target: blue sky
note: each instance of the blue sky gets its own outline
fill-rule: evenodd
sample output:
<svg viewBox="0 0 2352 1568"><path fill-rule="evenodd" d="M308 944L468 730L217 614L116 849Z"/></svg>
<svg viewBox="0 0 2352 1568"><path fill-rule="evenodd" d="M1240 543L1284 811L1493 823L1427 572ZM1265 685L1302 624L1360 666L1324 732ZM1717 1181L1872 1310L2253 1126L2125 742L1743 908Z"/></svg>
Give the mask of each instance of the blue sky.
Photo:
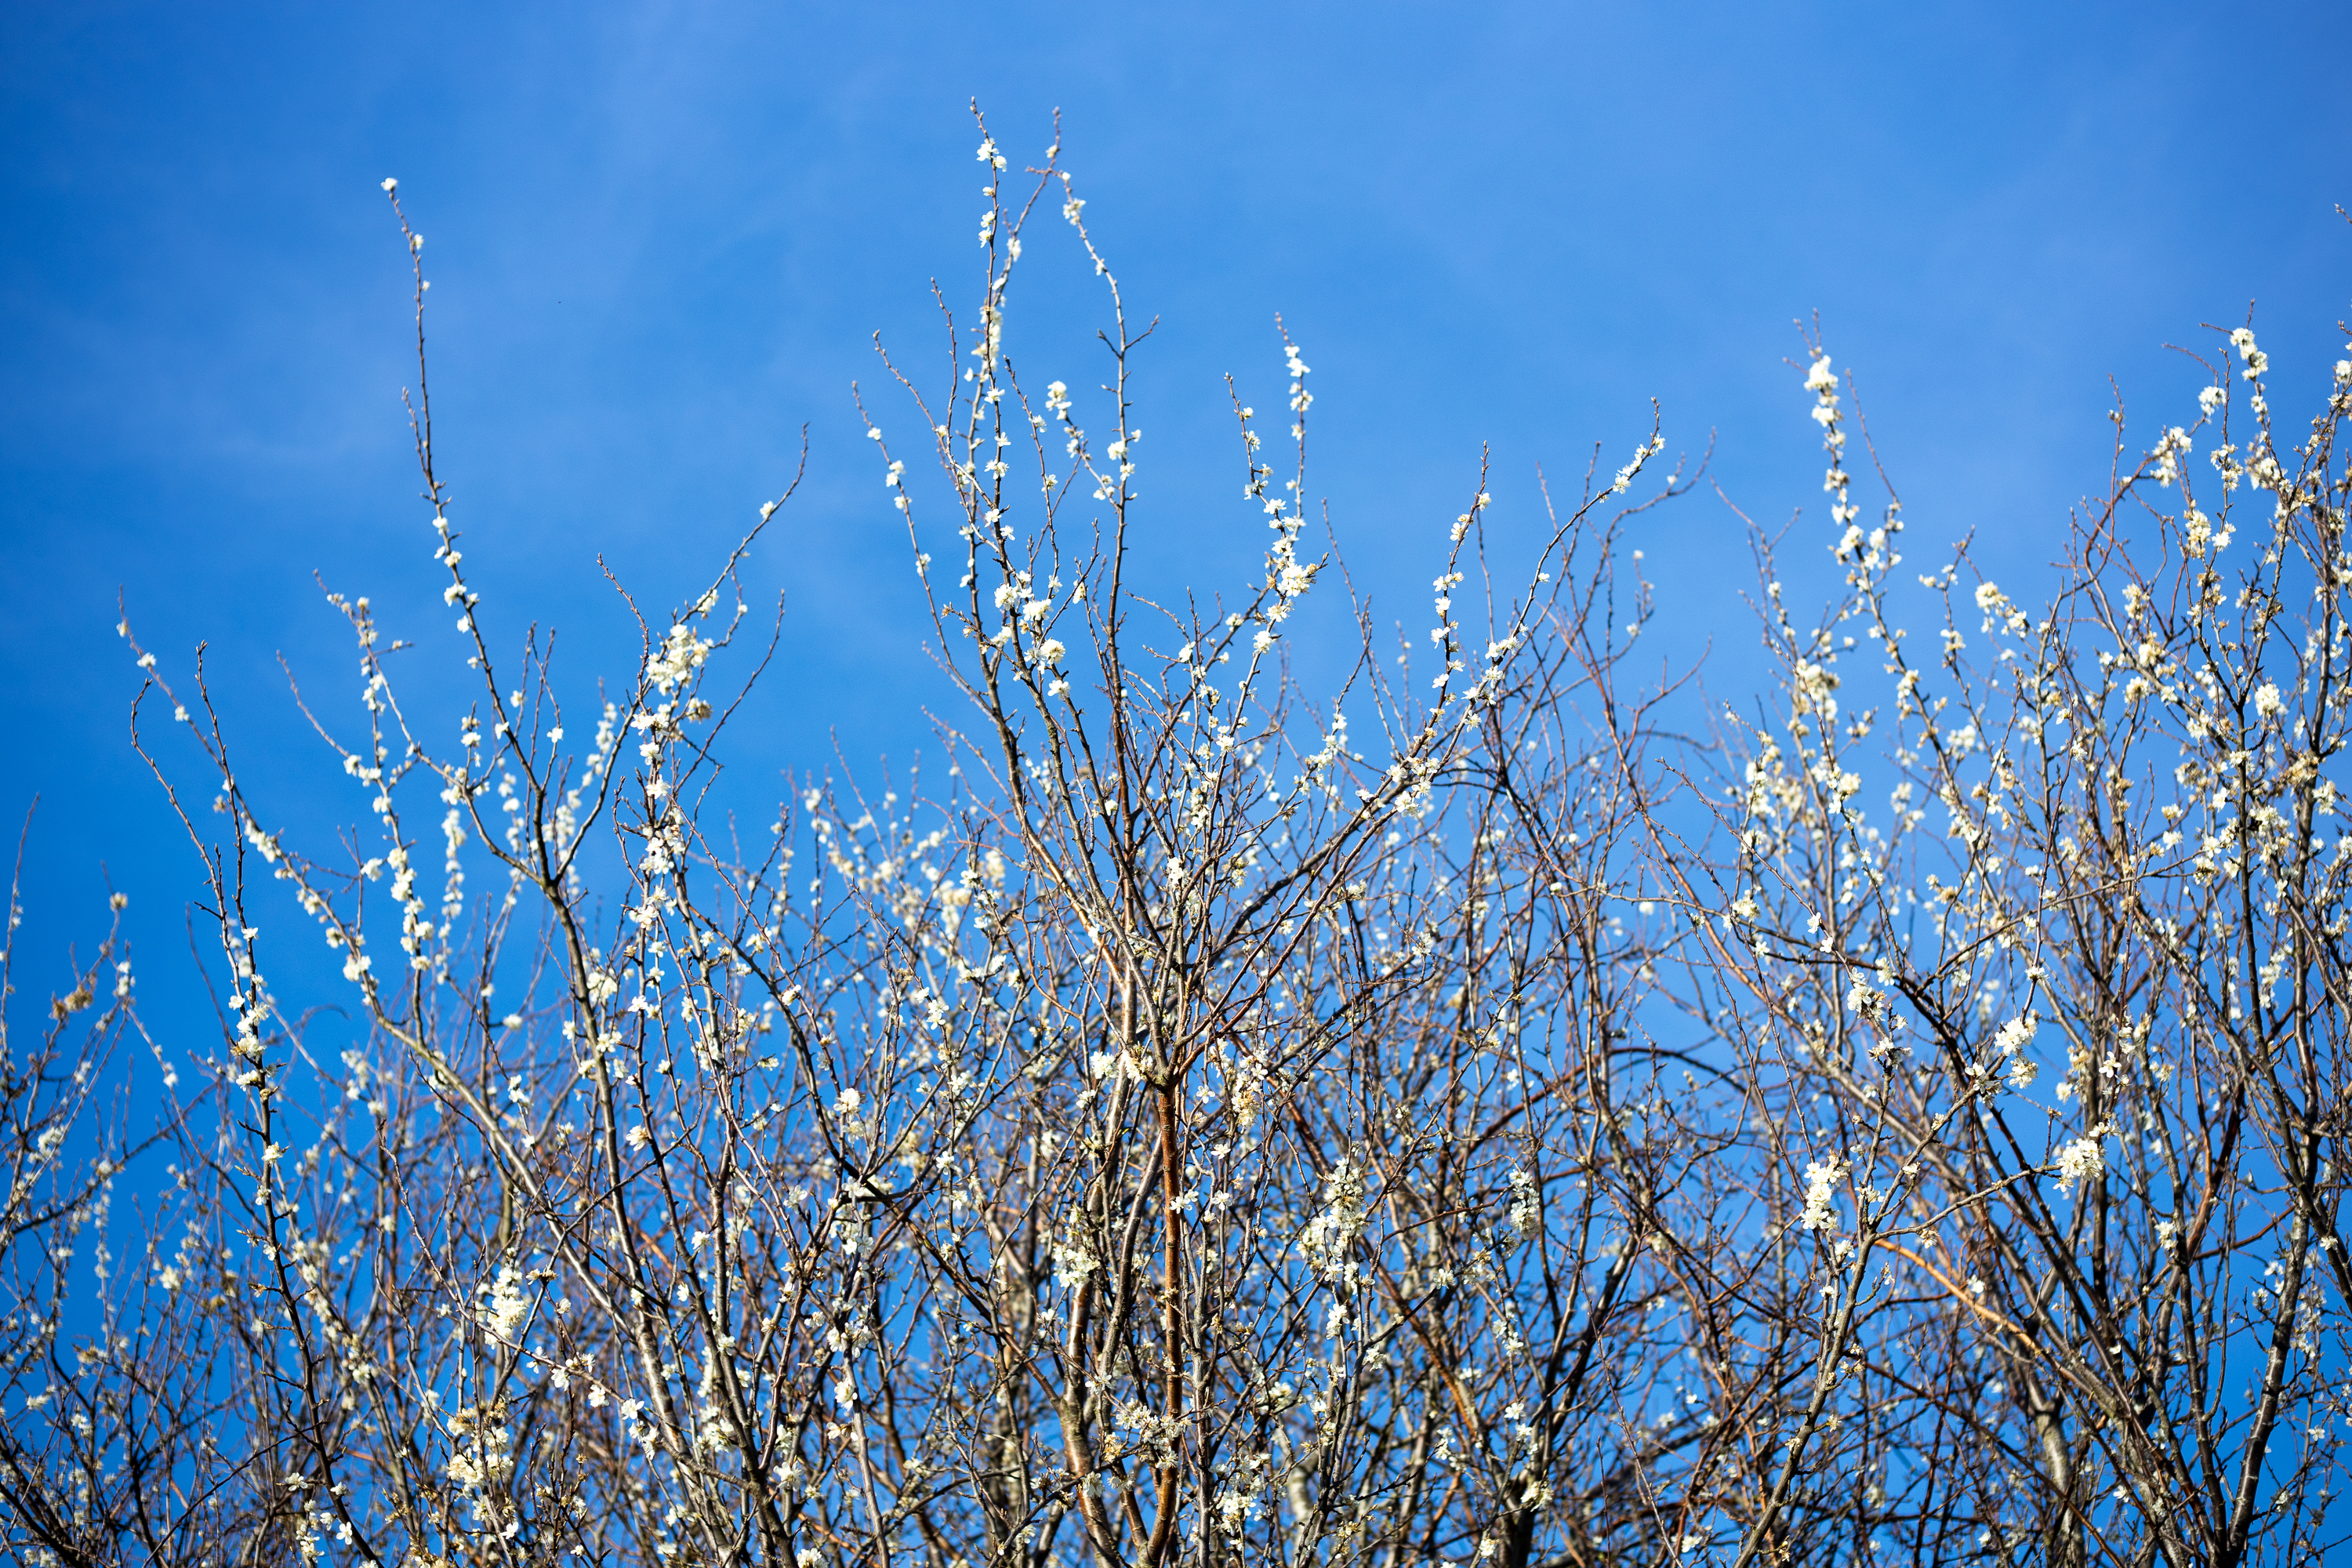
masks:
<svg viewBox="0 0 2352 1568"><path fill-rule="evenodd" d="M1416 615L1434 546L1492 441L1501 514L1534 501L1533 465L1573 472L1597 440L1620 462L1660 402L1672 450L1716 446L1715 477L1750 515L1824 522L1794 321L1818 310L1906 496L1916 557L1971 530L1993 571L2026 579L2053 553L2069 501L2103 481L2112 374L2140 420L2183 418L2200 375L2164 349L2254 310L2289 416L2325 378L2352 286L2352 109L2339 75L2352 21L2342 5L1076 5L7 6L0 66L0 331L9 368L0 393L0 822L43 798L27 866L28 937L95 931L100 861L128 891L148 951L177 949L196 868L124 742L134 675L112 630L120 592L148 645L183 667L202 639L245 754L276 773L288 813L349 799L298 731L278 660L347 701L348 650L313 582L374 596L396 631L446 636L398 394L410 378L405 261L376 182L391 174L427 241L442 460L497 637L552 623L576 640L580 680L619 667L619 620L596 558L658 604L687 591L811 446L811 478L754 573L791 599L782 670L740 759L754 772L907 754L935 701L904 547L846 389L876 379L871 334L937 363L929 279L966 299L978 280L971 96L1016 156L1043 149L1056 106L1091 221L1139 310L1162 321L1143 363L1148 566L1160 584L1234 582L1264 539L1240 502L1221 376L1269 403L1281 386L1278 310L1317 370L1315 483L1377 605ZM1735 686L1752 640L1738 595L1749 571L1739 521L1705 494L1644 524L1667 647ZM1064 253L1040 256L1013 329L1036 375L1093 381L1088 282Z"/></svg>

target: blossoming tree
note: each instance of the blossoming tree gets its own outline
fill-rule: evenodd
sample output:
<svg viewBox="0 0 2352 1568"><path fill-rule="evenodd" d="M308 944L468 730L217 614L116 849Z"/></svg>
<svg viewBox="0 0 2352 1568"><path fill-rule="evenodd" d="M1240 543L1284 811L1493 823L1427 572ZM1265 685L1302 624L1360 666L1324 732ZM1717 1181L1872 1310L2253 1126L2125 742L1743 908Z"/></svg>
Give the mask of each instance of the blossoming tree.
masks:
<svg viewBox="0 0 2352 1568"><path fill-rule="evenodd" d="M539 641L509 652L484 629L432 447L419 261L416 449L472 705L450 715L404 705L370 601L339 597L363 672L356 706L304 709L368 812L350 846L307 847L275 827L205 690L140 649L139 735L201 858L223 1005L215 1049L153 1041L167 1115L145 1132L101 1097L144 1034L120 938L7 1047L0 1504L26 1561L1113 1565L2310 1562L2328 1549L2343 1430L2346 860L2336 788L2352 655L2339 425L2352 403L2347 363L2301 439L2273 430L2263 351L2231 333L2192 421L2116 451L2108 492L2074 520L2055 595L2034 607L1975 574L1965 545L1924 574L1905 566L1899 501L1865 517L1848 463L1847 384L1817 346L1802 378L1824 439L1840 597L1801 616L1758 533L1766 678L1744 702L1631 674L1628 633L1651 605L1628 520L1689 488L1654 432L1612 476L1596 466L1516 573L1490 558L1484 475L1437 538L1428 640L1391 655L1307 523L1308 364L1286 338L1286 423L1234 398L1243 502L1267 528L1263 574L1227 599L1148 597L1133 577L1138 332L1055 151L1022 176L982 130L984 274L961 379L929 386L892 361L864 409L943 668L969 701L937 780L807 783L746 847L711 784L761 658L732 555L692 603L646 617L635 671L583 711ZM1058 215L1107 290L1108 384L1099 403L1015 374L1007 300L1025 237ZM290 918L333 952L362 1026L345 1049L268 977ZM1336 595L1360 657L1316 690L1285 657L1295 613ZM160 1203L127 1237L111 1194L137 1162L170 1163ZM162 725L202 749L201 788L147 744Z"/></svg>

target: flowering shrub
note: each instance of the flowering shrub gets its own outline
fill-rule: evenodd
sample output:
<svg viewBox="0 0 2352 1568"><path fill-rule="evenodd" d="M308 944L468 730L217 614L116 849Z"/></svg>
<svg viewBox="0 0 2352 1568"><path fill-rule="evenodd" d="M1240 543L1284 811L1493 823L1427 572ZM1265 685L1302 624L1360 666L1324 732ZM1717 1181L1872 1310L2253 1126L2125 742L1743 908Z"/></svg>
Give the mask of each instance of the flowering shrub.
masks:
<svg viewBox="0 0 2352 1568"><path fill-rule="evenodd" d="M1286 427L1234 398L1244 503L1268 531L1263 575L1228 601L1141 596L1126 548L1140 461L1130 317L1055 153L1023 177L983 131L985 279L960 380L862 404L944 663L971 706L938 787L803 786L747 847L711 799L716 761L750 685L735 553L691 604L646 621L636 670L569 714L541 641L509 658L482 627L420 392L414 415L436 560L477 695L446 719L404 706L369 600L335 597L361 661L357 705L311 717L368 809L345 847L304 847L271 826L207 697L138 647L140 743L161 718L203 748L210 805L155 763L205 867L224 1027L193 1063L153 1048L170 1112L142 1143L99 1100L117 1048L143 1035L119 939L5 1052L6 1245L0 1497L25 1561L990 1564L1342 1563L2307 1562L2325 1552L2343 1431L2346 833L2336 784L2352 667L2339 426L2352 403L2350 363L2300 439L2274 434L2262 350L2231 333L2195 416L2135 458L2119 411L2113 484L2074 523L2056 597L2033 607L1951 559L1906 573L1895 498L1867 525L1847 458L1849 386L1817 349L1801 379L1824 440L1840 598L1801 622L1759 540L1770 680L1695 731L1690 689L1633 679L1624 654L1652 604L1625 520L1688 487L1656 435L1555 513L1521 575L1489 564L1484 477L1439 541L1427 643L1385 658L1360 604L1360 657L1335 693L1307 691L1284 655L1293 615L1340 577L1306 527L1309 364L1286 338ZM1108 291L1107 402L1014 374L1007 294L1030 225L1060 217ZM268 978L289 941L326 945L362 1026L347 1049ZM110 1194L128 1161L171 1163L161 1205L126 1239ZM1939 607L1924 648L1904 625L1910 579ZM92 1307L68 1299L76 1258L96 1264Z"/></svg>

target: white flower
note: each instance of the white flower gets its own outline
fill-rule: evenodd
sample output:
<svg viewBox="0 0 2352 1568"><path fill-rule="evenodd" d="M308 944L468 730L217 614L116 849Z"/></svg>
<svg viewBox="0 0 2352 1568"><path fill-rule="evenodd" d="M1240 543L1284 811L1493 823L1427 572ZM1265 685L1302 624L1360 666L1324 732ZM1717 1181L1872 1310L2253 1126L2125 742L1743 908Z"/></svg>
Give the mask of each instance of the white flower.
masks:
<svg viewBox="0 0 2352 1568"><path fill-rule="evenodd" d="M1327 1279L1333 1277L1363 1230L1367 1217L1365 1173L1351 1159L1340 1162L1326 1178L1326 1206L1299 1232L1297 1245L1317 1276Z"/></svg>
<svg viewBox="0 0 2352 1568"><path fill-rule="evenodd" d="M1075 1289L1099 1267L1099 1262L1081 1241L1066 1237L1055 1237L1049 1244L1056 1281L1065 1289Z"/></svg>
<svg viewBox="0 0 2352 1568"><path fill-rule="evenodd" d="M1834 1226L1837 1218L1835 1208L1836 1185L1846 1174L1846 1166L1843 1161L1834 1160L1810 1163L1806 1171L1807 1189L1805 1206L1800 1223L1809 1231Z"/></svg>
<svg viewBox="0 0 2352 1568"><path fill-rule="evenodd" d="M480 1321L499 1339L511 1341L530 1311L531 1303L521 1289L521 1278L512 1265L501 1267L493 1289L491 1304L480 1315Z"/></svg>
<svg viewBox="0 0 2352 1568"><path fill-rule="evenodd" d="M2230 335L2232 345L2237 349L2245 366L2244 376L2250 381L2259 379L2267 369L2267 355L2255 345L2255 338L2251 330L2242 327L2232 331Z"/></svg>
<svg viewBox="0 0 2352 1568"><path fill-rule="evenodd" d="M2266 683L2256 691L2254 700L2258 715L2264 720L2276 719L2283 711L2285 704L2276 683Z"/></svg>
<svg viewBox="0 0 2352 1568"><path fill-rule="evenodd" d="M1804 383L1805 388L1817 394L1833 390L1837 384L1829 356L1823 355L1812 360Z"/></svg>
<svg viewBox="0 0 2352 1568"><path fill-rule="evenodd" d="M2062 1147L2057 1153L2055 1166L2059 1173L2058 1189L2062 1194L2070 1193L2077 1183L2102 1177L2105 1170L2102 1135L2107 1129L2103 1125L2092 1129L2089 1133Z"/></svg>
<svg viewBox="0 0 2352 1568"><path fill-rule="evenodd" d="M697 637L691 627L682 623L673 625L658 652L645 667L646 680L666 695L700 667L716 644Z"/></svg>
<svg viewBox="0 0 2352 1568"><path fill-rule="evenodd" d="M1523 1169L1514 1169L1510 1174L1513 1201L1504 1222L1504 1228L1514 1237L1528 1236L1539 1227L1541 1203L1533 1177Z"/></svg>

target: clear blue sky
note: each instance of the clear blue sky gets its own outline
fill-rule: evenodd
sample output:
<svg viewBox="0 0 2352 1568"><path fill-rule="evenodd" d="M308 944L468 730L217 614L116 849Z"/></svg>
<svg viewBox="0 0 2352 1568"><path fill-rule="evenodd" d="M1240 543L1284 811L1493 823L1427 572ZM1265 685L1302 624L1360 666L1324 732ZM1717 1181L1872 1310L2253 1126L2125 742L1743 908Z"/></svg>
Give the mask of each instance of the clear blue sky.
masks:
<svg viewBox="0 0 2352 1568"><path fill-rule="evenodd" d="M1660 400L1675 450L1717 443L1719 482L1760 518L1822 506L1793 320L1818 310L1905 490L1917 554L1972 529L2005 576L2050 558L2067 504L2104 475L2111 374L2143 419L2182 417L2198 377L2163 350L2256 307L2284 414L2321 384L2352 285L2352 98L2344 82L2352 10L2330 5L1076 5L5 6L0 43L0 823L42 795L28 888L35 931L94 930L100 859L132 894L151 971L179 936L195 868L124 744L133 674L112 633L117 592L167 662L205 639L248 757L299 756L337 810L353 805L295 733L277 656L347 701L351 658L310 580L374 595L400 631L445 635L397 393L408 379L405 262L376 183L394 174L428 245L443 459L498 637L551 621L579 637L578 678L617 667L597 553L658 603L683 591L789 473L806 424L813 478L757 571L792 598L784 670L745 760L763 769L904 753L922 734L909 704L932 698L902 542L846 394L877 331L937 362L928 279L967 296L978 268L972 95L1015 155L1042 149L1056 105L1096 228L1139 307L1163 321L1144 364L1151 570L1215 586L1255 549L1221 414L1226 370L1276 396L1280 310L1317 370L1317 476L1353 559L1398 614L1418 613L1430 548L1493 441L1503 508L1533 500L1532 465L1574 469L1595 439L1619 462ZM1713 498L1693 498L1643 537L1677 648L1716 634L1720 679L1746 655L1740 527ZM1082 279L1042 261L1032 372L1087 384L1098 367L1068 324Z"/></svg>

